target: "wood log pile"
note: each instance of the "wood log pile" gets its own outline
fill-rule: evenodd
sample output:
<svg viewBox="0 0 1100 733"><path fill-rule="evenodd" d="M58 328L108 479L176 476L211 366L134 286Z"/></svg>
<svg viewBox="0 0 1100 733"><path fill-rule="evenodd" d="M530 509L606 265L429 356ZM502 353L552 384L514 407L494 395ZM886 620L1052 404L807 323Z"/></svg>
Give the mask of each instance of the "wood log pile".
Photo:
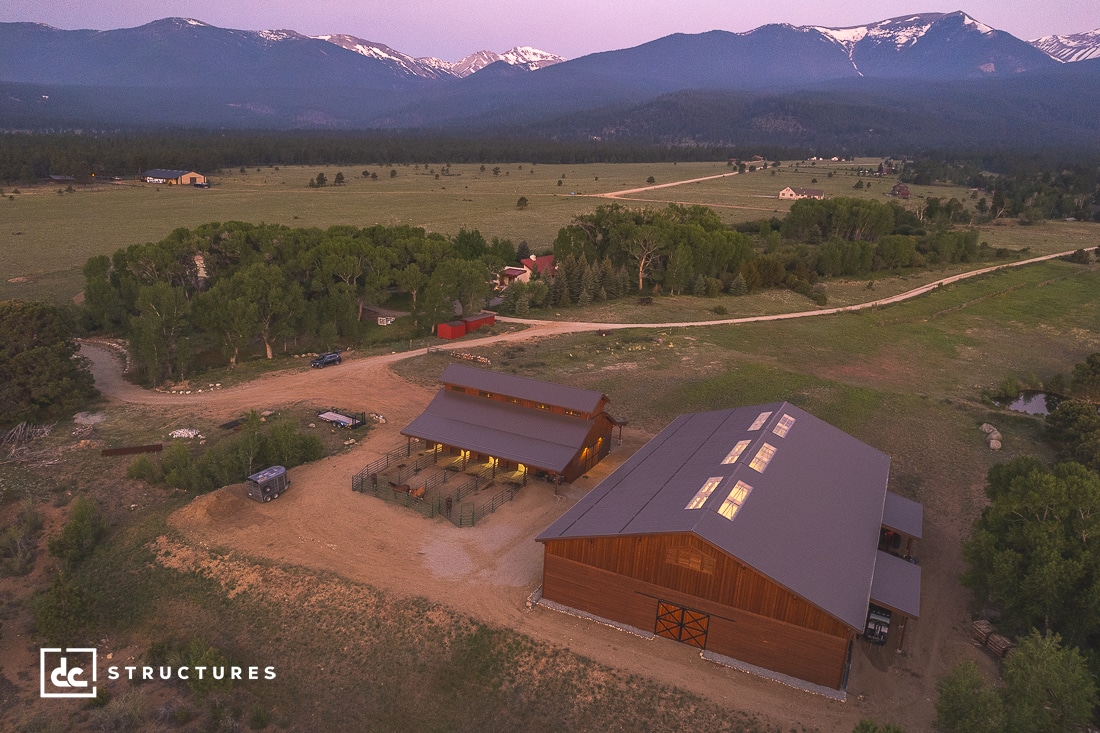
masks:
<svg viewBox="0 0 1100 733"><path fill-rule="evenodd" d="M1010 655L1017 645L1012 640L995 632L993 625L987 620L981 619L973 622L971 629L971 637L978 645L987 649L999 659L1003 659Z"/></svg>

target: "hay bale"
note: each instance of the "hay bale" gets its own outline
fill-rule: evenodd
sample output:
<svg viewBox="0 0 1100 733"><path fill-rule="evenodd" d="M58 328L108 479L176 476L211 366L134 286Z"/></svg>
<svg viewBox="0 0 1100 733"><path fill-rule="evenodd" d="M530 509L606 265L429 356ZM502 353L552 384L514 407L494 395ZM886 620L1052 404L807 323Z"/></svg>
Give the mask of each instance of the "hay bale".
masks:
<svg viewBox="0 0 1100 733"><path fill-rule="evenodd" d="M1001 441L1003 436L997 429L987 435L987 441Z"/></svg>
<svg viewBox="0 0 1100 733"><path fill-rule="evenodd" d="M985 423L981 425L980 429L983 433L990 434L997 429L989 423Z"/></svg>
<svg viewBox="0 0 1100 733"><path fill-rule="evenodd" d="M1000 440L992 440L988 443L990 450L997 451L1001 450L1002 444Z"/></svg>

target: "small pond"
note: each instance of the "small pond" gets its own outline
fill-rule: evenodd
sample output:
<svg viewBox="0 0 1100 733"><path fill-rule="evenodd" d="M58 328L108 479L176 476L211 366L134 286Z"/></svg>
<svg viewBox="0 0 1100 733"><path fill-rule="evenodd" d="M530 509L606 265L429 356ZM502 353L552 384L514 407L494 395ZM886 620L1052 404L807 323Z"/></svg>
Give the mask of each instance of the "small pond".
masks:
<svg viewBox="0 0 1100 733"><path fill-rule="evenodd" d="M1013 411L1036 415L1047 415L1057 407L1062 398L1061 396L1037 390L1024 390L1010 403L1004 403L1000 405Z"/></svg>

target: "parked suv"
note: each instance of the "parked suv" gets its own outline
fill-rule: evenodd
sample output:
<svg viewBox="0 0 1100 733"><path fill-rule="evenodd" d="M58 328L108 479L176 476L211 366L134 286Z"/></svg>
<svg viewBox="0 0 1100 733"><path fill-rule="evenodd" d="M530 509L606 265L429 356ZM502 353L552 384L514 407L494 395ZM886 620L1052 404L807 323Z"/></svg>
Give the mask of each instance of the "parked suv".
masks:
<svg viewBox="0 0 1100 733"><path fill-rule="evenodd" d="M311 366L315 368L322 368L334 364L340 364L342 360L339 352L331 352L320 355L311 361Z"/></svg>

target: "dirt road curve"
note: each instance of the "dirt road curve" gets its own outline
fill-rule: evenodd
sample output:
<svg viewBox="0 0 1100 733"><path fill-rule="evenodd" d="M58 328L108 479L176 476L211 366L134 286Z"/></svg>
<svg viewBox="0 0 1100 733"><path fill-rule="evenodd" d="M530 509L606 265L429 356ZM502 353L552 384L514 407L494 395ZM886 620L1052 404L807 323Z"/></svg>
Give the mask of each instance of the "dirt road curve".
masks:
<svg viewBox="0 0 1100 733"><path fill-rule="evenodd" d="M345 361L339 368L289 370L231 388L184 395L148 391L123 380L121 355L101 344L85 342L80 352L90 359L97 386L110 401L170 407L175 418L229 419L252 409L279 408L295 404L352 406L385 414L388 422L371 430L351 450L292 470L293 488L276 502L261 504L248 500L239 484L196 498L169 519L195 548L224 547L254 557L327 571L398 594L422 596L492 624L507 626L611 666L687 689L723 704L759 714L785 731L802 723L809 730L848 732L862 716L906 724L907 731L929 730L936 682L960 658L954 623L965 614L948 581L926 584L922 605L928 609L911 635L921 641L903 656L860 645L853 660L848 703L837 703L702 661L692 648L663 639L646 640L542 608L525 609L525 599L541 581L542 547L533 539L650 437L628 428L624 444L582 479L557 494L548 484L534 480L511 502L473 528L460 529L350 490L350 477L383 452L405 443L398 432L425 407L435 391L401 380L388 365L424 353L419 350ZM854 306L716 321L649 324L582 323L500 319L529 325L525 330L464 341L441 348L470 349L493 343L597 330L729 325L828 315L887 305L926 293L935 288L1006 267L1052 259L1062 255L1049 255L950 277L893 297ZM926 526L925 564L946 578L955 578L962 568L945 567L937 549L946 543L939 526Z"/></svg>
<svg viewBox="0 0 1100 733"><path fill-rule="evenodd" d="M98 389L109 399L130 403L183 405L201 404L210 409L223 404L239 409L240 404L263 404L276 394L282 403L321 398L327 403L330 389L356 385L360 388L378 379L385 380L389 364L425 354L427 349L418 349L346 362L340 369L309 370L265 376L247 385L202 394L176 395L148 391L127 382L121 377L119 356L93 341L81 344L81 353L90 360ZM659 329L756 323L825 316L877 308L919 297L940 287L1007 268L1043 262L1072 254L1070 250L953 275L893 296L854 305L778 314L703 321L648 323L616 323L549 321L499 316L498 321L528 325L525 330L441 345L432 349L462 350L502 342L513 342L548 336L594 331L645 328Z"/></svg>

